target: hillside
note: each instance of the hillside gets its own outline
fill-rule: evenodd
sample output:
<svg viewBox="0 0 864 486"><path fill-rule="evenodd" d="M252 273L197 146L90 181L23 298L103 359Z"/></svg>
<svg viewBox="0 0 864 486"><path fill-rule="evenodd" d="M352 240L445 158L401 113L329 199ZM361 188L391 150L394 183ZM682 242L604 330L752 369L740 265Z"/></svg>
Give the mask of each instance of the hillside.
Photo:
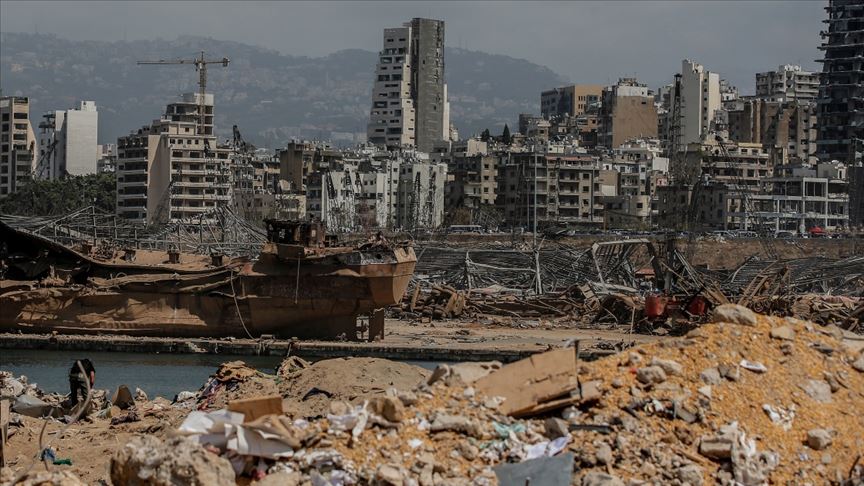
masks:
<svg viewBox="0 0 864 486"><path fill-rule="evenodd" d="M181 93L197 89L197 76L191 66L137 66L136 60L188 58L205 49L210 57L230 57L231 63L227 69L217 66L208 71L208 90L216 94L216 123L219 136L229 138L232 124L237 124L246 138L260 146L276 147L293 137L333 139L344 143L365 136L376 56L374 52L349 48L321 58L299 57L236 42L183 35L174 40L119 41L115 42L72 41L45 34L1 33L0 38L0 86L4 95L30 95L34 120L49 110L72 107L80 99L95 100L100 112L100 142L109 142L157 117L165 105ZM449 47L445 54L452 120L463 135L480 132L485 126L500 132L504 123L515 124L519 112L539 112L539 92L567 81L549 69L520 59Z"/></svg>

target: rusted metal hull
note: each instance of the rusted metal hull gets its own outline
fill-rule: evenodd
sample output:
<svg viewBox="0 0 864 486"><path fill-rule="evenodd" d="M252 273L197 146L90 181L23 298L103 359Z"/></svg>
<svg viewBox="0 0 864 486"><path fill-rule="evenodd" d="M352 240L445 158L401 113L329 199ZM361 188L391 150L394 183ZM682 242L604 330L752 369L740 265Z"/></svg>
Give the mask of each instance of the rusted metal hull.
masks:
<svg viewBox="0 0 864 486"><path fill-rule="evenodd" d="M319 338L356 337L356 317L399 302L407 288L416 263L416 256L410 247L348 249L288 260L265 250L256 262L235 261L225 266L182 272L161 268L149 272L130 266L103 264L71 251L64 255L67 267L72 259L79 268L82 258L87 265L86 281L79 285L70 282L58 284L43 278L39 283L16 280L0 280L0 331L83 333L113 333L144 336L221 337L270 334L282 337Z"/></svg>

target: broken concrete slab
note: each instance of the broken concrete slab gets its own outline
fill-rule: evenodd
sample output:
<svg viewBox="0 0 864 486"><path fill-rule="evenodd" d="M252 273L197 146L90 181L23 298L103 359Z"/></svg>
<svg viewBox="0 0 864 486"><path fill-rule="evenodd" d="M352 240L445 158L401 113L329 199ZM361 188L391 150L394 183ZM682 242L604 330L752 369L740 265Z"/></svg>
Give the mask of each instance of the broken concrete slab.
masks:
<svg viewBox="0 0 864 486"><path fill-rule="evenodd" d="M185 437L176 437L163 441L155 436L135 436L112 457L110 465L110 475L112 483L133 486L172 486L178 484L193 484L223 486L233 486L235 482L235 474L230 462L226 459L207 451L193 440Z"/></svg>
<svg viewBox="0 0 864 486"><path fill-rule="evenodd" d="M723 304L714 309L712 321L718 323L730 323L751 326L757 325L757 318L755 313L746 307L735 304Z"/></svg>
<svg viewBox="0 0 864 486"><path fill-rule="evenodd" d="M552 457L542 457L514 464L502 464L493 468L498 481L499 486L524 486L528 483L532 486L569 486L571 479L571 472L573 468L574 456L571 452Z"/></svg>

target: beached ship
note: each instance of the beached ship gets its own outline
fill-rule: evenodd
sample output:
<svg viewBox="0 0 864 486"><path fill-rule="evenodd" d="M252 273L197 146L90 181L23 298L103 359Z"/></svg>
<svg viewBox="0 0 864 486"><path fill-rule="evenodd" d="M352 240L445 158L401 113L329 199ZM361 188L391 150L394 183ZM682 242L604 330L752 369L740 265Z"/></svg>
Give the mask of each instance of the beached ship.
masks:
<svg viewBox="0 0 864 486"><path fill-rule="evenodd" d="M188 337L241 337L267 335L304 338L357 338L358 317L401 301L417 261L411 246L391 244L380 237L355 246L339 246L326 236L322 224L270 220L266 222L268 239L257 258L253 259L127 248L106 253L86 243L70 247L0 222L0 331L79 333L112 333L134 335Z"/></svg>

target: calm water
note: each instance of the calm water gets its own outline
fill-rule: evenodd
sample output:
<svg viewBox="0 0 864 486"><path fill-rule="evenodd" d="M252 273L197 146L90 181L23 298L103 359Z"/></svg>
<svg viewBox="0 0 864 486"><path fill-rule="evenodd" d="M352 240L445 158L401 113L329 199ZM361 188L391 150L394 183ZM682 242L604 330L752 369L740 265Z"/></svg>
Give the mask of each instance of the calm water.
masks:
<svg viewBox="0 0 864 486"><path fill-rule="evenodd" d="M281 361L281 357L267 357L197 354L157 354L106 352L23 350L0 349L0 370L10 371L16 375L26 375L30 383L37 383L40 388L48 392L69 393L68 372L76 359L87 358L91 360L96 370L96 388L107 389L112 393L120 384L126 384L133 393L135 387L142 388L150 398L161 396L171 399L180 391L197 391L222 362L241 360L263 372L272 373Z"/></svg>
<svg viewBox="0 0 864 486"><path fill-rule="evenodd" d="M241 360L265 373L273 373L283 358L276 356L265 357L203 354L168 354L68 351L24 350L0 349L0 370L10 371L15 375L27 375L29 383L37 383L40 388L48 392L69 393L68 372L75 360L82 358L90 358L96 370L96 388L107 389L112 394L120 384L125 384L134 392L135 387L142 388L151 399L158 395L170 399L181 391L197 391L221 363L236 360ZM420 361L404 361L428 369L433 369L439 363Z"/></svg>

